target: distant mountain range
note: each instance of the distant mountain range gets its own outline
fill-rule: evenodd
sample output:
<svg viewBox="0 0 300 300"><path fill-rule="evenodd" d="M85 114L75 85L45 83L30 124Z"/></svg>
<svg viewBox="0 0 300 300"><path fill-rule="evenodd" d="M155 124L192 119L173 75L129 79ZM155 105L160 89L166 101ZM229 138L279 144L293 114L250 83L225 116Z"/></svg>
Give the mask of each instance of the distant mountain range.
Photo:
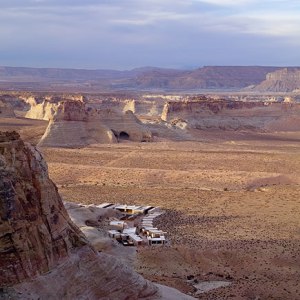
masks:
<svg viewBox="0 0 300 300"><path fill-rule="evenodd" d="M109 70L62 69L58 68L38 68L16 67L0 67L0 88L16 89L59 90L72 90L76 89L84 91L116 90L152 90L175 91L187 91L208 89L215 90L227 90L229 89L238 90L246 88L252 90L273 92L289 92L300 89L300 67L287 68L277 67L249 66L207 66L192 70L182 70L147 67L125 71Z"/></svg>

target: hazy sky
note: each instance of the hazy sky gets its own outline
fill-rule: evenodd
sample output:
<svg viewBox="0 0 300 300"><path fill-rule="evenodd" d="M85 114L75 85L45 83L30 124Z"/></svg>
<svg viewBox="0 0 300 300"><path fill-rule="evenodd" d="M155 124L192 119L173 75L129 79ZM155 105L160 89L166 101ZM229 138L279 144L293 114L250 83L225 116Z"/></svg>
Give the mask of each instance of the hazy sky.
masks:
<svg viewBox="0 0 300 300"><path fill-rule="evenodd" d="M127 69L143 66L157 66L175 68L194 68L206 65L263 65L286 66L300 65L300 0L0 0L0 65L13 66L89 68L94 69L104 68Z"/></svg>

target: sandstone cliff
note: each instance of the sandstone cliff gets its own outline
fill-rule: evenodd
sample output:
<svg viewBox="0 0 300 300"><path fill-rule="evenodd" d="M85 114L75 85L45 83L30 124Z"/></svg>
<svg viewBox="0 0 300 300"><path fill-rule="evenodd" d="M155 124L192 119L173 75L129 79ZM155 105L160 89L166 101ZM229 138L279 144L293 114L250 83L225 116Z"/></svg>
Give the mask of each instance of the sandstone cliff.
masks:
<svg viewBox="0 0 300 300"><path fill-rule="evenodd" d="M268 130L285 131L289 131L299 130L300 126L300 104L296 103L276 103L254 102L248 102L210 99L203 96L196 99L178 102L169 102L165 105L161 119L171 123L180 120L186 122L190 128L205 129L241 130L258 130L263 131Z"/></svg>
<svg viewBox="0 0 300 300"><path fill-rule="evenodd" d="M48 126L44 134L39 143L39 146L62 147L80 147L95 143L113 143L117 141L113 133L110 129L100 122L95 111L86 109L84 103L77 101L66 101L58 104L56 110L51 118Z"/></svg>
<svg viewBox="0 0 300 300"><path fill-rule="evenodd" d="M143 125L130 109L124 113L118 113L117 111L110 109L104 110L97 110L98 115L100 121L113 131L118 140L129 140L139 142L152 142L152 134L150 130L144 125Z"/></svg>
<svg viewBox="0 0 300 300"><path fill-rule="evenodd" d="M71 221L65 209L55 186L48 176L47 167L40 152L35 148L22 142L16 132L8 133L0 132L0 139L0 271L0 298L6 299L163 299L160 289L144 279L118 260L109 255L95 251L81 232ZM175 291L174 297L178 299L192 299Z"/></svg>
<svg viewBox="0 0 300 300"><path fill-rule="evenodd" d="M254 87L254 90L262 92L291 92L296 91L300 89L300 68L284 68L267 74L265 80L258 85Z"/></svg>
<svg viewBox="0 0 300 300"><path fill-rule="evenodd" d="M36 103L31 103L31 107L30 108L25 115L26 118L37 119L41 120L45 120L49 121L55 113L57 109L58 105L58 103L54 103L47 100L42 101L44 102L38 104Z"/></svg>
<svg viewBox="0 0 300 300"><path fill-rule="evenodd" d="M152 135L150 131L146 129L144 125L137 119L131 111L125 113L121 113L111 109L106 109L100 110L89 108L83 102L77 101L65 101L59 103L38 146L72 147L85 146L90 144L103 143L114 143L121 140L128 140L140 142L152 140Z"/></svg>

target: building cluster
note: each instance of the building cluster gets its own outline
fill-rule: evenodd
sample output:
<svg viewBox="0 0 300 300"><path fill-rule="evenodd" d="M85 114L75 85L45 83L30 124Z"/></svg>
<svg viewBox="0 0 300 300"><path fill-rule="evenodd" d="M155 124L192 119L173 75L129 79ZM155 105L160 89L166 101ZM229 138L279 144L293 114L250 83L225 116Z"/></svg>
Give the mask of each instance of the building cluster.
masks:
<svg viewBox="0 0 300 300"><path fill-rule="evenodd" d="M164 245L166 242L165 234L167 233L153 226L153 220L158 216L162 214L159 208L148 206L124 205L117 205L109 203L103 203L97 207L106 208L111 208L120 211L122 215L119 220L114 220L110 221L108 233L110 237L115 239L121 243L125 246L155 245Z"/></svg>

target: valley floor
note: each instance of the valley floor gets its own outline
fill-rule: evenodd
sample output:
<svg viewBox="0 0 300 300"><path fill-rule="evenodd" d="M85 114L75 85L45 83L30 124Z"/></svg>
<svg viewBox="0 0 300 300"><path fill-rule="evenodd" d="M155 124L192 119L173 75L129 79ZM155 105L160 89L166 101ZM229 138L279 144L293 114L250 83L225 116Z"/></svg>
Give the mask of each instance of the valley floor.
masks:
<svg viewBox="0 0 300 300"><path fill-rule="evenodd" d="M85 203L99 203L108 202L160 206L167 212L156 220L158 227L169 232L170 245L161 248L138 248L135 269L148 279L177 288L186 293L194 291L191 282L187 283L187 275L196 282L218 280L231 282L230 286L222 287L197 296L201 299L300 299L300 217L300 133L264 135L260 134L209 133L198 131L200 142L185 141L181 142L173 142L162 140L155 143L132 143L128 142L110 145L95 145L87 148L73 149L43 148L42 150L48 163L50 176L57 185L64 200Z"/></svg>
<svg viewBox="0 0 300 300"><path fill-rule="evenodd" d="M155 221L158 228L168 231L170 244L162 248L138 248L134 266L137 271L150 280L176 288L186 293L194 293L193 283L211 281L226 281L232 284L198 295L199 299L300 299L300 155L300 132L266 134L218 131L213 132L199 131L191 132L197 141L170 141L159 139L153 143L138 143L126 142L108 145L96 145L79 149L41 148L48 164L50 177L57 185L64 200L87 204L92 203L98 204L106 202L159 206L167 212ZM47 126L47 122L21 119L1 119L0 130L18 130L23 139L32 143L37 143Z"/></svg>

